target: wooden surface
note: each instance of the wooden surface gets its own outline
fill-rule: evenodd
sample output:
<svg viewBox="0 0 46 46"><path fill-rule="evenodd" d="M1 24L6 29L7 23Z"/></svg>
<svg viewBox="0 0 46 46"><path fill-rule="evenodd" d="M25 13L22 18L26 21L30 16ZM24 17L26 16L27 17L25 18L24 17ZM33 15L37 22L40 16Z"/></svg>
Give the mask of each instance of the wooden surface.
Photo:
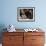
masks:
<svg viewBox="0 0 46 46"><path fill-rule="evenodd" d="M10 33L6 32L5 34L4 32L3 41L3 46L22 46L23 44L23 33L18 33L20 32L16 33L18 32L11 33L13 32Z"/></svg>
<svg viewBox="0 0 46 46"><path fill-rule="evenodd" d="M3 35L3 43L2 41L3 46L44 46L44 32L4 32Z"/></svg>
<svg viewBox="0 0 46 46"><path fill-rule="evenodd" d="M44 33L42 32L31 32L33 33L28 32L26 33L24 33L24 46L44 46Z"/></svg>

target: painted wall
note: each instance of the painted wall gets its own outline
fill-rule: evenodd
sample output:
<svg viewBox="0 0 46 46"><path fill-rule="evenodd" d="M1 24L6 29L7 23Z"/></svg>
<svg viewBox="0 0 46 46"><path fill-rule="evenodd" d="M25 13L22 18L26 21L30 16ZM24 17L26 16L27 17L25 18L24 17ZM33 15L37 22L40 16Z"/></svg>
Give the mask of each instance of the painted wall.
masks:
<svg viewBox="0 0 46 46"><path fill-rule="evenodd" d="M0 25L3 25L3 27L9 25L9 24L13 24L16 28L34 28L41 27L46 28L46 7L45 3L46 5L46 0L0 0L1 7L0 5L1 8L0 11L1 9L0 20ZM18 22L17 19L17 7L35 7L35 22Z"/></svg>
<svg viewBox="0 0 46 46"><path fill-rule="evenodd" d="M45 33L46 31L46 0L0 0L0 31L2 31L2 29L6 27L10 24L12 24L17 28L23 29L24 28L36 28L40 27L40 28L44 29ZM35 22L18 22L17 19L17 7L35 7Z"/></svg>

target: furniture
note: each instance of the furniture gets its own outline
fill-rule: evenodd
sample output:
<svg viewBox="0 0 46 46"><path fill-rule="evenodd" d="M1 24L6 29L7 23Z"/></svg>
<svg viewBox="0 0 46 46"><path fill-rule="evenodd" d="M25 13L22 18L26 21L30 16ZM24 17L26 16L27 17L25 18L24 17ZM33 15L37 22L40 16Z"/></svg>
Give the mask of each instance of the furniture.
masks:
<svg viewBox="0 0 46 46"><path fill-rule="evenodd" d="M44 46L44 32L3 32L3 40L2 45L5 46Z"/></svg>

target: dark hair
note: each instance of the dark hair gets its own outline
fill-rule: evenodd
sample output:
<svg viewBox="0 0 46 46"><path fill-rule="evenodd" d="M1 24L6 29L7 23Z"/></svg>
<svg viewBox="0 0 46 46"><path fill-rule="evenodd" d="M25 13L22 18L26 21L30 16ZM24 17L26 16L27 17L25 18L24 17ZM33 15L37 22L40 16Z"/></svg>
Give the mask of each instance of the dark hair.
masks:
<svg viewBox="0 0 46 46"><path fill-rule="evenodd" d="M26 18L33 19L33 16L31 12L27 11L26 10L25 15L28 17ZM30 8L29 10L31 10Z"/></svg>
<svg viewBox="0 0 46 46"><path fill-rule="evenodd" d="M20 15L22 18L22 13L20 8Z"/></svg>

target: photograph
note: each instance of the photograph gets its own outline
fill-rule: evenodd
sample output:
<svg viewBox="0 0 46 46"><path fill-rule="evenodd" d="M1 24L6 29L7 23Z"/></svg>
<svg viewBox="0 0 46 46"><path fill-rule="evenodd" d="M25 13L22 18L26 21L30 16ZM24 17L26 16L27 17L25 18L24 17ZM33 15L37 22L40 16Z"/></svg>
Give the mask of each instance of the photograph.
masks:
<svg viewBox="0 0 46 46"><path fill-rule="evenodd" d="M25 22L28 21L26 22L30 21L28 22L35 21L35 7L18 7L17 12L17 19L18 21L22 21L23 23L23 21Z"/></svg>

